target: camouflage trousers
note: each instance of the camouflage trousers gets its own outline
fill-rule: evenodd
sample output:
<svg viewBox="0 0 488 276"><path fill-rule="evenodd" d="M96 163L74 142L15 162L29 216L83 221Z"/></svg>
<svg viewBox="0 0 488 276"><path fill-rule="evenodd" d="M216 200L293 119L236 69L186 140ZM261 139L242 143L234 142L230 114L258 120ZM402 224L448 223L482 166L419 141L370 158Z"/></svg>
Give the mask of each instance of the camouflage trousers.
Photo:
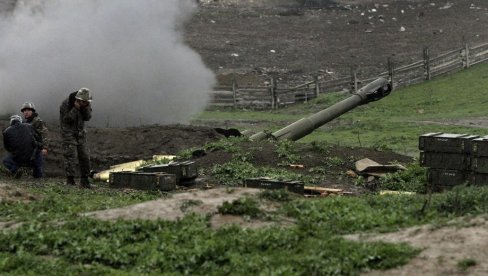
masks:
<svg viewBox="0 0 488 276"><path fill-rule="evenodd" d="M82 137L78 138L74 137L66 138L68 137L63 137L63 145L62 143L64 160L65 175L68 177L73 177L76 175L75 172L76 164L79 164L80 177L88 177L90 173L90 163L89 150L86 141L86 137Z"/></svg>

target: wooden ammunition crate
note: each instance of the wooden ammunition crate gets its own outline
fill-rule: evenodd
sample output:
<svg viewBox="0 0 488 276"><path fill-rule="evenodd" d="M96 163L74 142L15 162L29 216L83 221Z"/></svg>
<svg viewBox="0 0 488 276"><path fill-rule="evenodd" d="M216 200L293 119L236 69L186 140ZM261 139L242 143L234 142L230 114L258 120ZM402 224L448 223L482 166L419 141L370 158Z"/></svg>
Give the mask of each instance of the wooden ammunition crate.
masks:
<svg viewBox="0 0 488 276"><path fill-rule="evenodd" d="M419 137L419 149L423 151L432 152L457 153L470 153L472 146L472 141L480 136L475 135L461 134L435 133L427 133Z"/></svg>
<svg viewBox="0 0 488 276"><path fill-rule="evenodd" d="M471 166L471 171L477 173L488 173L488 157L471 157L471 161L470 168Z"/></svg>
<svg viewBox="0 0 488 276"><path fill-rule="evenodd" d="M143 190L153 190L170 191L176 189L176 177L174 174L160 173L127 172L126 172L114 172L109 174L109 187L114 188L125 188Z"/></svg>
<svg viewBox="0 0 488 276"><path fill-rule="evenodd" d="M488 157L488 136L484 136L473 140L472 143L472 155L475 156L481 156Z"/></svg>
<svg viewBox="0 0 488 276"><path fill-rule="evenodd" d="M444 169L459 170L469 170L470 166L470 159L469 155L460 153L454 153L432 152L420 152L420 162L421 166L425 167L434 168Z"/></svg>
<svg viewBox="0 0 488 276"><path fill-rule="evenodd" d="M266 178L252 178L244 180L244 187L256 188L269 189L283 189L287 190L291 192L302 194L304 193L304 183L300 181L282 181Z"/></svg>
<svg viewBox="0 0 488 276"><path fill-rule="evenodd" d="M475 173L471 173L469 176L469 183L470 185L479 186L483 186L488 185L488 174Z"/></svg>
<svg viewBox="0 0 488 276"><path fill-rule="evenodd" d="M192 181L198 177L198 170L196 165L194 161L183 161L181 162L173 162L168 164L164 164L148 166L139 169L144 172L162 172L176 175L176 183Z"/></svg>
<svg viewBox="0 0 488 276"><path fill-rule="evenodd" d="M468 181L469 172L457 170L435 169L429 168L427 171L427 179L430 186L434 192L438 192L444 190L449 189L455 186L460 185L466 184Z"/></svg>

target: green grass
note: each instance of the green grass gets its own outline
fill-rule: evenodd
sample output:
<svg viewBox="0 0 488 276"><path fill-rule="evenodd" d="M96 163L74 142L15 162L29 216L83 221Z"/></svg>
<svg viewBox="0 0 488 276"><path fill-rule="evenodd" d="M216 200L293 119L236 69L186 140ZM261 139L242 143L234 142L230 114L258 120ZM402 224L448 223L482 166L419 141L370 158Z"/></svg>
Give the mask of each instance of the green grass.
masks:
<svg viewBox="0 0 488 276"><path fill-rule="evenodd" d="M71 187L51 182L41 186L35 185L28 187L29 194L35 195L37 199L27 204L20 201L4 201L0 202L0 217L3 220L28 221L49 221L59 219L64 219L74 217L78 217L79 213L119 207L155 199L161 198L162 194L158 192L128 192L115 189L104 188L93 190L80 189L76 187ZM107 187L105 183L100 185Z"/></svg>
<svg viewBox="0 0 488 276"><path fill-rule="evenodd" d="M359 146L390 150L413 156L418 156L418 136L431 132L460 133L486 135L488 131L482 128L471 126L442 125L431 121L453 120L466 119L486 116L486 106L488 102L488 64L481 64L455 74L437 78L427 82L393 91L391 95L379 101L357 107L301 139L300 142L322 141L345 146ZM319 98L306 103L271 111L205 111L198 118L215 121L236 119L243 120L262 120L267 121L266 125L273 131L286 126L288 122L292 122L326 108L351 95L343 93L322 94ZM250 126L253 131L261 131L262 129Z"/></svg>
<svg viewBox="0 0 488 276"><path fill-rule="evenodd" d="M108 222L69 214L61 220L57 212L49 213L50 220L36 218L23 212L16 218L24 222L20 228L0 233L0 271L1 275L38 274L58 275L75 274L108 274L112 275L155 274L195 274L199 275L250 274L277 274L298 275L311 274L330 275L357 274L362 270L391 268L404 264L420 251L403 244L392 244L380 242L367 243L345 240L341 235L362 232L380 232L393 231L400 228L428 223L442 224L455 217L482 214L488 212L488 188L458 187L452 191L432 196L426 209L427 196L392 195L386 196L343 197L309 200L295 197L277 201L275 194L272 201L279 206L275 212L292 217L297 223L286 227L272 226L259 229L253 229L229 226L218 229L211 229L209 217L189 215L177 221L153 220L137 220ZM222 213L240 213L250 215L266 211L258 208L254 201L241 200L221 206ZM51 191L36 191L44 196L39 201L28 203L19 203L30 209L35 206L44 210L50 209L53 203L49 195ZM56 198L60 205L80 203L91 193L81 191L70 196ZM110 194L117 206L128 198L121 193ZM85 209L104 208L93 201ZM254 200L266 200L267 195Z"/></svg>

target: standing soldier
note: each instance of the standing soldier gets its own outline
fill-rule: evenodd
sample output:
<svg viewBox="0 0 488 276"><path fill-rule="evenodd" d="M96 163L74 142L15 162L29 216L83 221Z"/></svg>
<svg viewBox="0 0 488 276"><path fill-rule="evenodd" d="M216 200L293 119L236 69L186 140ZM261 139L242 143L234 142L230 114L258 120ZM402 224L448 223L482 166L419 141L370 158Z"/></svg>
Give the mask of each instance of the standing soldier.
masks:
<svg viewBox="0 0 488 276"><path fill-rule="evenodd" d="M88 178L90 171L90 160L86 137L85 121L90 121L92 112L91 103L92 98L89 89L85 88L82 88L77 91L71 93L62 103L60 107L60 124L64 159L65 171L68 185L75 185L74 177L75 175L75 170L74 166L76 162L75 157L77 155L79 164L80 176L80 186L84 188L91 188Z"/></svg>
<svg viewBox="0 0 488 276"><path fill-rule="evenodd" d="M36 111L35 105L31 102L25 102L21 107L21 111L25 119L21 122L31 124L36 131L42 142L41 141L40 147L42 156L46 156L48 152L48 142L49 144L48 135L48 129L44 121L41 119Z"/></svg>

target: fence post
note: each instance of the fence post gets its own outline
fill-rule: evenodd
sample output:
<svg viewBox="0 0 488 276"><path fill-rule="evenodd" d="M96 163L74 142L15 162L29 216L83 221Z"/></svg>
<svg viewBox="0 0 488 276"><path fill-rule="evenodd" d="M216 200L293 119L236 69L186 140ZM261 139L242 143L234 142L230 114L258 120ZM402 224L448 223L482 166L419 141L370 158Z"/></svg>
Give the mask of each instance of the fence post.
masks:
<svg viewBox="0 0 488 276"><path fill-rule="evenodd" d="M235 77L233 77L232 82L233 101L233 107L236 108L237 108L237 94L236 96L237 90L237 86L236 82Z"/></svg>
<svg viewBox="0 0 488 276"><path fill-rule="evenodd" d="M273 76L270 80L270 85L271 103L271 108L274 109L276 108L276 83L274 78Z"/></svg>
<svg viewBox="0 0 488 276"><path fill-rule="evenodd" d="M388 71L388 75L392 88L395 86L394 83L394 65L393 61L391 57L388 57L387 60Z"/></svg>
<svg viewBox="0 0 488 276"><path fill-rule="evenodd" d="M314 76L315 88L315 98L318 98L320 93L319 80L318 75L316 75Z"/></svg>
<svg viewBox="0 0 488 276"><path fill-rule="evenodd" d="M357 74L357 70L351 68L351 84L353 93L355 93L357 92L358 84Z"/></svg>
<svg viewBox="0 0 488 276"><path fill-rule="evenodd" d="M429 80L431 79L430 64L430 60L429 49L428 47L424 47L423 51L424 67L426 74L426 79Z"/></svg>
<svg viewBox="0 0 488 276"><path fill-rule="evenodd" d="M469 52L469 47L467 43L465 43L464 48L464 61L463 59L464 68L468 68L470 67Z"/></svg>
<svg viewBox="0 0 488 276"><path fill-rule="evenodd" d="M305 98L304 102L306 103L308 102L308 98L310 87L310 86L307 82L306 87L305 94Z"/></svg>

